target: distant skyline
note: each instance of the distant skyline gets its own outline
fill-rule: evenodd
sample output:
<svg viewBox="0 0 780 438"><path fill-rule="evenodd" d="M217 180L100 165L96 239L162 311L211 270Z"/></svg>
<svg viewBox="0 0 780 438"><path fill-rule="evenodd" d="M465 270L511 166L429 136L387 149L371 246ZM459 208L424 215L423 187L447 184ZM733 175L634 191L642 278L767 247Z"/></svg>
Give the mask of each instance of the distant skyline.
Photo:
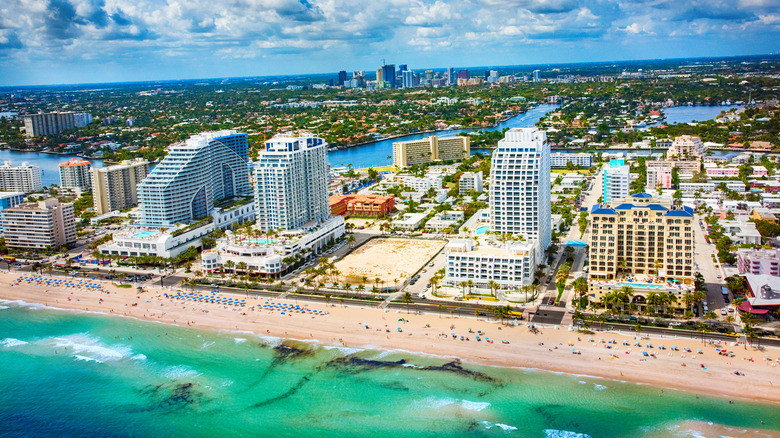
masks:
<svg viewBox="0 0 780 438"><path fill-rule="evenodd" d="M406 64L412 69L486 65L515 65L766 54L780 52L780 0L626 0L622 1L530 0L395 0L365 3L345 0L4 0L0 6L0 86L110 82L324 73L357 70L375 71L383 58L390 64Z"/></svg>

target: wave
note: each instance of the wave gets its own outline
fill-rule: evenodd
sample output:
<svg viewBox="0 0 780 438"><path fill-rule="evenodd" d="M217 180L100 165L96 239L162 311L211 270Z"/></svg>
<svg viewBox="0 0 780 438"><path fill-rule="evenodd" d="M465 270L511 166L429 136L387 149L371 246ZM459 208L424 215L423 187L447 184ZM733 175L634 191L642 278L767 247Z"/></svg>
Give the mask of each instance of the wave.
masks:
<svg viewBox="0 0 780 438"><path fill-rule="evenodd" d="M29 342L19 340L14 338L6 338L1 341L0 342L0 346L6 347L9 348L21 345L27 344Z"/></svg>
<svg viewBox="0 0 780 438"><path fill-rule="evenodd" d="M77 360L89 362L103 363L102 361L89 357L76 354L76 355L72 356Z"/></svg>
<svg viewBox="0 0 780 438"><path fill-rule="evenodd" d="M147 358L148 357L143 354L135 354L137 355L133 355L130 359L138 361L145 361Z"/></svg>
<svg viewBox="0 0 780 438"><path fill-rule="evenodd" d="M248 340L245 338L234 338L235 343L237 344L246 342Z"/></svg>
<svg viewBox="0 0 780 438"><path fill-rule="evenodd" d="M0 305L0 310L8 309L9 307L10 306L6 306Z"/></svg>
<svg viewBox="0 0 780 438"><path fill-rule="evenodd" d="M75 355L82 355L87 354L96 361L101 362L120 360L133 354L129 347L121 346L106 346L97 338L83 333L61 337L49 338L39 341L39 343L49 343L53 341L55 347L60 348L66 348Z"/></svg>
<svg viewBox="0 0 780 438"><path fill-rule="evenodd" d="M184 378L195 377L201 374L200 373L184 365L178 365L174 366L171 366L164 369L163 374L166 378L171 380L175 380Z"/></svg>
<svg viewBox="0 0 780 438"><path fill-rule="evenodd" d="M489 407L491 403L485 402L475 402L467 400L448 397L429 397L415 403L420 407L436 409L442 408L446 406L458 406L463 409L479 412Z"/></svg>
<svg viewBox="0 0 780 438"><path fill-rule="evenodd" d="M488 421L482 421L482 423L485 427L486 430L491 430L494 426L499 428L507 432L509 432L517 430L518 428L513 426L501 423L492 423Z"/></svg>
<svg viewBox="0 0 780 438"><path fill-rule="evenodd" d="M550 429L545 429L544 432L546 438L593 438L587 434L569 431Z"/></svg>
<svg viewBox="0 0 780 438"><path fill-rule="evenodd" d="M596 384L594 384L595 389L598 390L602 390L607 389L607 386Z"/></svg>

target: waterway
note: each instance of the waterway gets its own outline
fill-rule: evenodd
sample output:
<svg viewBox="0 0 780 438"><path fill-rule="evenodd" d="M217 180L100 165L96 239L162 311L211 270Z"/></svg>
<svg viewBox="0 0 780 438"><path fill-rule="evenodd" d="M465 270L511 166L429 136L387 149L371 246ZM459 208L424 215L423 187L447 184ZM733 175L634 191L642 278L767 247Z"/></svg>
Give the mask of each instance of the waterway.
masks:
<svg viewBox="0 0 780 438"><path fill-rule="evenodd" d="M60 185L59 172L59 164L67 161L77 155L61 155L36 152L20 152L7 149L0 149L0 162L11 161L14 166L20 165L24 162L40 167L42 171L42 185L49 186L53 184ZM88 159L96 169L104 166L103 160Z"/></svg>
<svg viewBox="0 0 780 438"><path fill-rule="evenodd" d="M463 132L479 131L475 129L458 129L410 135L399 138L388 139L364 145L329 152L329 160L332 167L342 167L351 164L355 168L386 166L392 164L392 143L399 141L419 140L435 135L442 137L451 137ZM502 130L506 128L531 127L547 113L559 105L541 104L525 112L500 123L494 127L482 129L482 131L493 131Z"/></svg>
<svg viewBox="0 0 780 438"><path fill-rule="evenodd" d="M681 106L665 108L664 112L666 116L666 124L685 123L690 123L688 122L711 120L718 116L721 112L736 108L740 108L743 106L735 105L722 105L718 106Z"/></svg>
<svg viewBox="0 0 780 438"><path fill-rule="evenodd" d="M329 161L333 167L339 167L351 164L356 168L363 168L389 165L392 161L392 142L422 139L434 135L442 137L454 136L462 132L472 132L474 129L460 129L410 135L402 138L384 140L347 149L329 152ZM6 149L0 149L0 162L11 160L15 166L25 162L41 167L43 172L42 177L43 185L59 184L59 174L58 165L70 159L76 155L60 155L32 152L19 152ZM684 123L707 120L714 118L722 111L740 106L691 106L669 107L664 110L667 123ZM535 107L526 112L500 123L495 127L483 129L485 131L493 131L519 127L531 127L547 113L557 107L557 105L543 104ZM103 160L89 159L94 167L104 167Z"/></svg>

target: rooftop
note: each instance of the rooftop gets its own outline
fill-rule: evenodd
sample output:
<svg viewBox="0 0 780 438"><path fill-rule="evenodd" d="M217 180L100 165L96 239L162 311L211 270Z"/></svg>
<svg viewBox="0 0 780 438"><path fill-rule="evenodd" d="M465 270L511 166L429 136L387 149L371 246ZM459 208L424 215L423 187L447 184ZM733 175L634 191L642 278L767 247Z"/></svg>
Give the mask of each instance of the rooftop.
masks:
<svg viewBox="0 0 780 438"><path fill-rule="evenodd" d="M59 167L78 167L91 165L92 164L88 161L75 157L67 161L59 164Z"/></svg>

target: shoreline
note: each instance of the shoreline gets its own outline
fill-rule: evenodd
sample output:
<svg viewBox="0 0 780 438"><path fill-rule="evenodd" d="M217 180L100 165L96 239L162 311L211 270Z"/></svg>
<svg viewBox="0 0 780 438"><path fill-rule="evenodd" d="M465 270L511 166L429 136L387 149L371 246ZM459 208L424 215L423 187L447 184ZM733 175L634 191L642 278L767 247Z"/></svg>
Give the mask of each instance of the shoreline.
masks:
<svg viewBox="0 0 780 438"><path fill-rule="evenodd" d="M497 322L430 314L409 314L402 311L345 307L313 303L304 307L330 313L324 317L277 311L250 310L250 305L267 302L294 305L296 299L260 299L222 292L220 296L246 298L247 308L168 299L162 294L174 292L153 289L139 295L134 289L118 288L108 282L101 283L108 293L71 288L30 285L24 283L0 289L1 299L41 305L56 310L70 310L108 316L121 316L183 327L224 332L244 333L334 347L401 352L421 356L458 359L471 364L590 377L684 391L689 393L768 403L780 403L780 391L776 391L772 379L778 376L777 359L780 349L744 350L744 346L724 346L735 353L735 358L719 356L712 345L693 340L642 337L638 348L634 335L611 332L595 333L593 342L588 342L588 336L564 329L544 328L538 333L532 333L527 326L501 326ZM693 353L645 348L648 343L692 348ZM10 285L19 275L0 274L0 285ZM617 339L615 345L599 342L600 337ZM478 329L483 331L483 340L477 341ZM763 360L768 353L774 361ZM733 375L734 370L740 371L744 376ZM642 356L643 350L655 356ZM470 341L460 340L460 336L469 337ZM704 354L694 353L700 347ZM624 340L631 346L621 345Z"/></svg>
<svg viewBox="0 0 780 438"><path fill-rule="evenodd" d="M362 146L370 145L384 141L391 140L418 135L429 134L434 133L455 131L472 132L495 128L499 125L526 113L540 105L541 104L537 102L532 104L524 111L507 118L499 120L495 123L489 126L475 127L464 127L456 129L451 129L435 130L437 129L419 131L414 133L391 135L384 138L364 142L345 145L334 146L333 149L329 149L328 152L340 151Z"/></svg>

